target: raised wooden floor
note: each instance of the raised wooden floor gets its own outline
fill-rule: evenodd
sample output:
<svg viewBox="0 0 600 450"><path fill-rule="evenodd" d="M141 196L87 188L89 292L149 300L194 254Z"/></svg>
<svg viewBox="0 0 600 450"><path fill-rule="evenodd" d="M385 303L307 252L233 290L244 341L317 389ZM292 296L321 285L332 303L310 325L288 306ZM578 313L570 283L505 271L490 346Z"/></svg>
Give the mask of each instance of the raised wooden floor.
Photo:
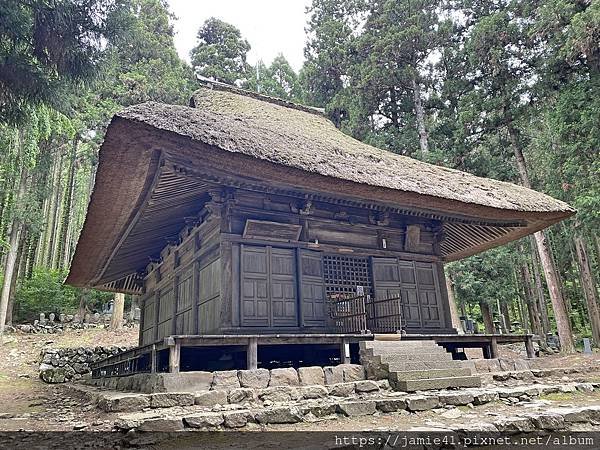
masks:
<svg viewBox="0 0 600 450"><path fill-rule="evenodd" d="M262 345L338 345L340 353L340 362L345 363L350 362L349 345L372 340L432 340L454 354L461 348L482 348L485 358L498 358L498 344L524 342L526 347L528 358L535 357L533 346L533 335L489 334L341 334L334 333L320 334L312 333L306 334L248 334L210 335L173 335L153 344L133 349L92 364L92 373L93 377L127 375L140 372L157 372L157 353L168 350L169 356L169 372L176 373L180 370L181 347L209 347L234 346L246 347L246 369L255 369L258 365L258 347Z"/></svg>

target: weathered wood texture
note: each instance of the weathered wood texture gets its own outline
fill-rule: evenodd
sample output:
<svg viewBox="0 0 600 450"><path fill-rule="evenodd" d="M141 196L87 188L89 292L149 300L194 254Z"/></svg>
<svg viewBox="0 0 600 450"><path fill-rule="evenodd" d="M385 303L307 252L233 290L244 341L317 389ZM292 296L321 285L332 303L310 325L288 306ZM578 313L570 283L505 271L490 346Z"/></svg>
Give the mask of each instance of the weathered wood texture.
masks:
<svg viewBox="0 0 600 450"><path fill-rule="evenodd" d="M160 260L149 265L146 279L140 343L147 344L174 334L241 333L246 331L287 333L337 331L329 315L328 298L365 294L381 300L397 297L401 299L397 309L401 318L392 318L395 304L383 302L371 304L370 316L385 317L392 333L401 324L409 332L453 332L439 249L441 235L439 221L374 212L366 208L344 207L323 202L300 201L290 197L232 190L211 192L211 200L204 208L161 253Z"/></svg>

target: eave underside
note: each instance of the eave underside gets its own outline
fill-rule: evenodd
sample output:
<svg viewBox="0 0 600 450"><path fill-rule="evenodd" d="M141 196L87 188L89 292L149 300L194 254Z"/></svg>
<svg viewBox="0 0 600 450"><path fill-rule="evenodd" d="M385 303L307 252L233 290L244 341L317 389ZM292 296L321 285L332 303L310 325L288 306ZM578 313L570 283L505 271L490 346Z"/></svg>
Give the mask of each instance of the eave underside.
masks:
<svg viewBox="0 0 600 450"><path fill-rule="evenodd" d="M353 199L333 197L327 194L303 191L288 187L265 184L240 177L222 177L211 171L194 168L188 163L170 155L163 154L155 179L145 200L120 238L116 247L90 286L105 290L141 294L144 270L150 261L159 259L161 250L168 244L176 241L181 230L191 218L196 217L210 197L208 192L225 188L236 188L285 195L305 200L309 198L314 200L401 214L411 216L442 221L444 239L441 244L440 249L443 260L448 261L459 259L516 239L549 225L548 221L499 221L493 221L461 215L450 215L424 209L404 208Z"/></svg>

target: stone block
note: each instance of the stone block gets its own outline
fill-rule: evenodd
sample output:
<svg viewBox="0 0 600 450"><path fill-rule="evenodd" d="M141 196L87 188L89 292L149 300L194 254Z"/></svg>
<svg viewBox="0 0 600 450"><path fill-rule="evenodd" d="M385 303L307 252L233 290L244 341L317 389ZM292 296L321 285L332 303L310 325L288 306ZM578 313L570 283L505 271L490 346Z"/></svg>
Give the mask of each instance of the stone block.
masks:
<svg viewBox="0 0 600 450"><path fill-rule="evenodd" d="M255 419L258 423L265 424L273 424L296 423L302 421L302 415L299 409L293 406L284 406L286 407L268 408L256 413Z"/></svg>
<svg viewBox="0 0 600 450"><path fill-rule="evenodd" d="M300 395L305 399L314 399L323 398L328 395L328 390L325 386L315 385L300 387L299 390Z"/></svg>
<svg viewBox="0 0 600 450"><path fill-rule="evenodd" d="M325 378L323 368L318 366L312 367L301 367L298 369L298 373L300 384L304 386L315 385L325 385Z"/></svg>
<svg viewBox="0 0 600 450"><path fill-rule="evenodd" d="M55 367L50 367L40 371L40 377L44 382L52 384L63 383L66 381L66 369L63 367L53 368Z"/></svg>
<svg viewBox="0 0 600 450"><path fill-rule="evenodd" d="M182 431L184 428L182 420L179 418L175 418L165 417L163 418L154 418L141 421L141 422L138 428L139 431L150 432L169 432Z"/></svg>
<svg viewBox="0 0 600 450"><path fill-rule="evenodd" d="M165 408L177 406L189 406L193 405L195 401L194 394L188 393L156 393L150 395L150 408Z"/></svg>
<svg viewBox="0 0 600 450"><path fill-rule="evenodd" d="M379 386L375 381L369 380L365 380L363 381L358 381L354 383L355 387L355 391L358 393L365 393L379 391Z"/></svg>
<svg viewBox="0 0 600 450"><path fill-rule="evenodd" d="M194 403L199 406L212 407L217 404L224 405L228 403L228 396L227 391L223 390L214 390L201 392L195 394Z"/></svg>
<svg viewBox="0 0 600 450"><path fill-rule="evenodd" d="M290 401L292 398L294 389L288 386L276 386L263 389L258 392L258 397L261 401L276 402L283 402Z"/></svg>
<svg viewBox="0 0 600 450"><path fill-rule="evenodd" d="M498 394L495 392L488 392L482 391L484 392L477 392L473 394L473 404L476 405L481 405L494 401L498 400Z"/></svg>
<svg viewBox="0 0 600 450"><path fill-rule="evenodd" d="M223 412L224 425L229 428L237 428L244 427L248 422L253 420L252 413L248 410L237 410L233 411Z"/></svg>
<svg viewBox="0 0 600 450"><path fill-rule="evenodd" d="M553 413L541 412L537 412L529 416L529 417L535 428L540 429L551 431L560 430L565 428L565 422L564 417L559 414Z"/></svg>
<svg viewBox="0 0 600 450"><path fill-rule="evenodd" d="M457 406L466 405L474 402L474 398L473 394L466 392L444 392L439 394L439 400L442 405L450 405Z"/></svg>
<svg viewBox="0 0 600 450"><path fill-rule="evenodd" d="M330 395L340 397L347 397L353 394L355 389L354 383L339 383L328 386L328 390Z"/></svg>
<svg viewBox="0 0 600 450"><path fill-rule="evenodd" d="M241 403L253 401L256 399L256 394L254 389L248 388L238 388L230 391L228 397L229 403Z"/></svg>
<svg viewBox="0 0 600 450"><path fill-rule="evenodd" d="M335 414L337 409L336 403L318 403L318 404L303 406L302 411L304 415L305 415L310 413L316 417L323 417Z"/></svg>
<svg viewBox="0 0 600 450"><path fill-rule="evenodd" d="M137 411L150 406L149 396L144 394L133 394L129 395L123 395L107 396L99 400L98 407L105 412L118 412Z"/></svg>
<svg viewBox="0 0 600 450"><path fill-rule="evenodd" d="M354 364L342 364L337 367L342 367L343 379L344 382L349 382L365 380L365 370L362 365Z"/></svg>
<svg viewBox="0 0 600 450"><path fill-rule="evenodd" d="M230 370L228 371L217 371L213 373L213 379L211 385L211 389L216 390L229 390L241 387L239 379L237 370Z"/></svg>
<svg viewBox="0 0 600 450"><path fill-rule="evenodd" d="M242 370L238 371L238 376L241 387L246 388L252 388L257 389L266 388L269 382L270 376L269 370L261 368L260 369Z"/></svg>
<svg viewBox="0 0 600 450"><path fill-rule="evenodd" d="M324 372L325 382L326 385L343 383L344 379L343 368L341 364L337 366L327 366L323 368Z"/></svg>
<svg viewBox="0 0 600 450"><path fill-rule="evenodd" d="M298 372L293 368L277 368L270 371L269 387L282 386L295 386L299 385L299 381Z"/></svg>
<svg viewBox="0 0 600 450"><path fill-rule="evenodd" d="M428 410L436 408L440 406L440 402L438 396L430 395L413 395L406 398L407 409L412 412Z"/></svg>
<svg viewBox="0 0 600 450"><path fill-rule="evenodd" d="M160 382L165 392L189 392L193 393L198 391L209 390L214 378L213 372L197 371L193 371L191 372L187 372L158 374L161 378Z"/></svg>
<svg viewBox="0 0 600 450"><path fill-rule="evenodd" d="M373 401L366 400L364 401L356 401L342 402L337 405L337 411L349 417L364 416L371 415L376 412L376 403Z"/></svg>
<svg viewBox="0 0 600 450"><path fill-rule="evenodd" d="M376 403L376 408L384 413L388 413L405 410L406 408L406 402L404 399L396 398L398 399L390 398L389 399L377 400Z"/></svg>
<svg viewBox="0 0 600 450"><path fill-rule="evenodd" d="M223 414L218 412L208 412L185 417L183 420L185 424L189 427L194 428L210 428L219 426L223 424L224 422Z"/></svg>
<svg viewBox="0 0 600 450"><path fill-rule="evenodd" d="M534 431L535 428L531 420L527 417L508 417L497 420L494 424L498 430L502 433L525 433L529 432Z"/></svg>
<svg viewBox="0 0 600 450"><path fill-rule="evenodd" d="M594 387L593 387L592 383L579 383L575 385L576 390L581 392L590 393L594 391Z"/></svg>

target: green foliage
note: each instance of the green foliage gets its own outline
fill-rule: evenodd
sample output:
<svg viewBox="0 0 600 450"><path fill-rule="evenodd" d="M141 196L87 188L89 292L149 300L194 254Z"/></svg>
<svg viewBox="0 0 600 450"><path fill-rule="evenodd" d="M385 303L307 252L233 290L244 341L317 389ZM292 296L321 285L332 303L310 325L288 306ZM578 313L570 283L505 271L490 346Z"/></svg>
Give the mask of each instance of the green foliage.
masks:
<svg viewBox="0 0 600 450"><path fill-rule="evenodd" d="M262 94L287 100L297 102L301 101L301 89L297 75L285 57L280 53L272 62L268 68L262 61L258 63L244 87Z"/></svg>
<svg viewBox="0 0 600 450"><path fill-rule="evenodd" d="M448 264L447 269L454 283L456 294L459 300L459 304L475 306L482 300L494 306L498 300L502 303L510 303L517 299L517 292L515 284L514 269L516 263L514 254L509 245L504 247L496 248L460 261Z"/></svg>
<svg viewBox="0 0 600 450"><path fill-rule="evenodd" d="M76 289L65 285L62 282L67 274L57 270L36 269L30 279L25 280L16 293L15 300L15 318L17 322L32 321L38 317L40 313L48 313L53 312L57 314L62 313L73 312L78 305L78 301Z"/></svg>
<svg viewBox="0 0 600 450"><path fill-rule="evenodd" d="M207 20L197 32L197 46L193 48L190 54L195 73L204 77L231 84L242 83L248 79L251 70L247 62L247 54L251 47L248 41L242 38L241 33L235 26L213 17Z"/></svg>
<svg viewBox="0 0 600 450"><path fill-rule="evenodd" d="M101 58L103 40L114 34L118 27L121 2L109 0L71 0L57 1L35 0L28 2L5 0L0 5L0 89L0 122L21 123L26 120L28 107L46 103L56 106L60 104L66 91L76 84L92 77L98 69Z"/></svg>

